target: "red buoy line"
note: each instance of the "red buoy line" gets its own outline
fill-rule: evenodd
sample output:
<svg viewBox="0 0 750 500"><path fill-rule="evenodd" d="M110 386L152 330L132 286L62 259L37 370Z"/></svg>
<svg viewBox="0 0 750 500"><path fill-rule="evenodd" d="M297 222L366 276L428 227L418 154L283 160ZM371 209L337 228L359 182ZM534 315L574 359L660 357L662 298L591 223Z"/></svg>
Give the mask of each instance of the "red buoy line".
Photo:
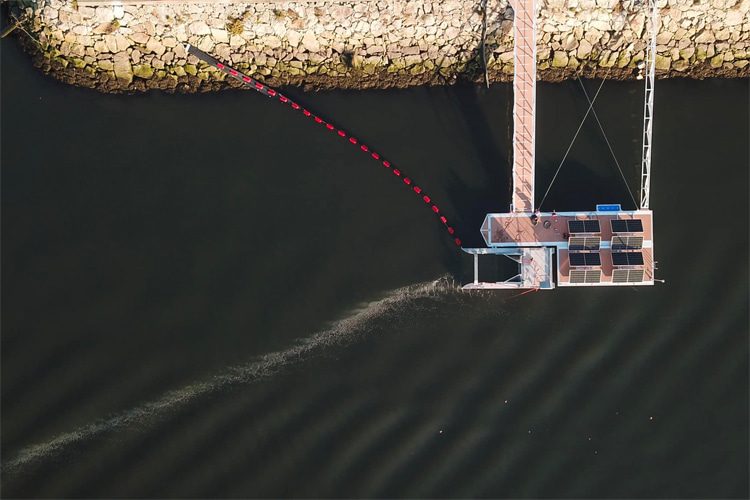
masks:
<svg viewBox="0 0 750 500"><path fill-rule="evenodd" d="M380 155L345 132L320 118L282 94L262 83L220 62L206 53L189 44L186 47L187 52L197 57L212 66L260 92L268 97L275 98L280 102L291 106L293 110L301 111L304 116L313 118L316 123L323 125L329 130L336 132L338 136L347 139L349 143L358 147L362 152L366 153L373 159L381 163L383 167L390 169L393 174L402 179L403 183L410 188L412 192L421 197L422 201L430 207L433 213L437 215L453 239L456 245L461 246L461 241L457 236L455 231L428 195L398 168L392 168L391 163L383 159Z"/></svg>

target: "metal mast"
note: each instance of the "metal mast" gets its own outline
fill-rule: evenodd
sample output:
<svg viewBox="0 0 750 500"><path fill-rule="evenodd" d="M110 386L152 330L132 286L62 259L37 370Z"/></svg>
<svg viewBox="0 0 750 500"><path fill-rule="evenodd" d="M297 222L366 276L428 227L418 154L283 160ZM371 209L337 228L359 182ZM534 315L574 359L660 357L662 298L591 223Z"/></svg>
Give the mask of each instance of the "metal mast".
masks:
<svg viewBox="0 0 750 500"><path fill-rule="evenodd" d="M651 171L652 143L653 108L655 73L656 40L658 29L658 13L657 0L645 0L651 3L650 19L647 19L647 31L651 37L648 44L646 52L644 114L642 165L640 207L642 209L649 209ZM647 18L649 14L647 9Z"/></svg>

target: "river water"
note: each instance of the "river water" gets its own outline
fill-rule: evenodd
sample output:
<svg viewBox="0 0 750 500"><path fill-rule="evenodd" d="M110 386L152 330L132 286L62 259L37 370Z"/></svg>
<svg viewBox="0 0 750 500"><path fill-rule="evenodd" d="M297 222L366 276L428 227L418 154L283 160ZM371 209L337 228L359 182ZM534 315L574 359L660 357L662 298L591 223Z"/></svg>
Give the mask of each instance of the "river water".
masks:
<svg viewBox="0 0 750 500"><path fill-rule="evenodd" d="M652 288L558 290L528 294L459 292L457 285L471 278L471 257L460 252L435 216L398 178L326 129L256 92L236 90L210 94L112 96L63 85L39 74L13 43L2 43L2 481L4 497L707 497L748 497L748 443L748 253L749 81L659 81L656 93L652 194L658 277L667 281ZM509 202L509 86L498 83L488 90L478 86L289 95L378 150L428 191L468 246L481 242L478 226L487 211L505 211ZM633 204L600 131L589 117L545 201L544 209L590 209L596 202ZM537 198L545 191L588 105L577 82L538 85ZM631 190L637 198L643 96L641 84L605 82L595 107ZM595 94L600 82L587 81L589 96Z"/></svg>

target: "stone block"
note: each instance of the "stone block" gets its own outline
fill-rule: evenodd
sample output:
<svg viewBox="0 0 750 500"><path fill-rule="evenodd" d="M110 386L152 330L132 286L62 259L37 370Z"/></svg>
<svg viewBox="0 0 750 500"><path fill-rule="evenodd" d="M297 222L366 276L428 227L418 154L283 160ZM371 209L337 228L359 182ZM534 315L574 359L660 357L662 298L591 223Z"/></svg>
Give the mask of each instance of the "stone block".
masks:
<svg viewBox="0 0 750 500"><path fill-rule="evenodd" d="M552 67L556 67L558 68L567 66L569 61L568 55L563 51L554 51L552 60L551 65Z"/></svg>
<svg viewBox="0 0 750 500"><path fill-rule="evenodd" d="M663 71L668 71L671 66L671 58L667 57L657 54L655 58L655 69Z"/></svg>

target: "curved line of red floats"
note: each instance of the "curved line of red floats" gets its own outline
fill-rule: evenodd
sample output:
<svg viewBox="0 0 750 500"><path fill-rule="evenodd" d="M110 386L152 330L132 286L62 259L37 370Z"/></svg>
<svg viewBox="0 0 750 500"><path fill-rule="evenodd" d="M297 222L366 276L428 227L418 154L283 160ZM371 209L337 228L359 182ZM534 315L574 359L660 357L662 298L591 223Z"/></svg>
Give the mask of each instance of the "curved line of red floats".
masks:
<svg viewBox="0 0 750 500"><path fill-rule="evenodd" d="M433 203L431 198L418 186L400 170L392 167L391 163L353 137L309 111L282 94L266 85L223 64L207 54L188 44L187 51L229 75L252 87L258 91L273 98L277 98L279 102L289 105L295 110L301 111L304 116L313 118L316 123L323 125L330 131L335 131L337 135L345 139L351 144L357 146L361 151L366 153L373 159L381 163L383 167L390 169L393 174L402 179L403 183L409 187L411 191L421 197L422 201L431 207L432 212L436 214L452 237L456 245L461 246L461 241L457 236L453 227L449 225L446 217L441 214L439 208Z"/></svg>

